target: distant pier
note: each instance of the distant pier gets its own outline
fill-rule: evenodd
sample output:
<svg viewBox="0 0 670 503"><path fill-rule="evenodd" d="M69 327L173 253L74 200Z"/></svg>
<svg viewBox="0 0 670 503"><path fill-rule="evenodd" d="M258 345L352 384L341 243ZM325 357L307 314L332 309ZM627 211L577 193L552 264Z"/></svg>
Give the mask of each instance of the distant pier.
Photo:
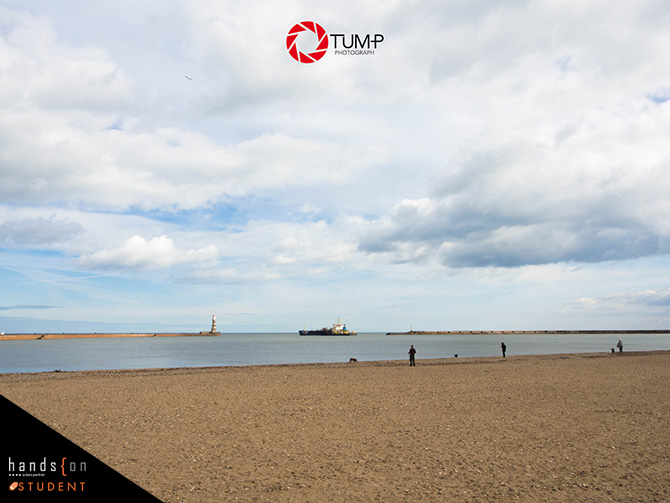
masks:
<svg viewBox="0 0 670 503"><path fill-rule="evenodd" d="M39 340L62 339L102 338L135 338L150 337L181 337L204 336L220 336L221 334L216 327L216 315L212 315L212 323L210 331L194 333L94 333L34 333L30 334L26 333L7 334L3 333L0 334L0 341L23 340Z"/></svg>
<svg viewBox="0 0 670 503"><path fill-rule="evenodd" d="M147 337L175 337L198 336L221 336L220 332L201 332L197 333L45 333L23 334L6 334L0 335L0 341L23 340L38 340L61 339L103 338L130 338L134 337L138 338Z"/></svg>
<svg viewBox="0 0 670 503"><path fill-rule="evenodd" d="M592 335L597 334L661 334L670 333L670 329L662 329L660 330L520 330L498 331L468 331L460 330L438 331L418 331L412 330L405 332L389 332L385 335L493 335L498 334L502 335L506 334L521 335L554 334L588 334Z"/></svg>

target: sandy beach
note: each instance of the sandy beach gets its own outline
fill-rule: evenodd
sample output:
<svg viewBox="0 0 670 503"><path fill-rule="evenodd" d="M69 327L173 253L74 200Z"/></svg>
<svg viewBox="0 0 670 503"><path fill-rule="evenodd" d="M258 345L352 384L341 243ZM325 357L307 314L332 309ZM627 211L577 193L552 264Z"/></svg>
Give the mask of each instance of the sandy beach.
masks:
<svg viewBox="0 0 670 503"><path fill-rule="evenodd" d="M406 361L188 369L76 372L0 375L0 393L166 502L275 501L308 502L385 502L418 501L453 502L521 501L526 502L661 502L670 500L670 352L560 355L434 360L417 360L417 367L409 367Z"/></svg>

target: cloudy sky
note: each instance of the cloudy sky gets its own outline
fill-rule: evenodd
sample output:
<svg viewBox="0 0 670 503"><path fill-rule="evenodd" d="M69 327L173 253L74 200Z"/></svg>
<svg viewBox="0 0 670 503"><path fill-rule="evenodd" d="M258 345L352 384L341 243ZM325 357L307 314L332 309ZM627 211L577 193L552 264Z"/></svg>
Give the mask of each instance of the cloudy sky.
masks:
<svg viewBox="0 0 670 503"><path fill-rule="evenodd" d="M412 0L355 2L196 0L148 1L0 0L0 331L206 330L214 312L223 331L288 331L331 324L339 316L358 331L461 329L668 328L670 321L670 10L666 1L584 1ZM372 55L336 55L332 46L316 64L297 63L286 50L286 34L295 23L316 20L330 34L382 34L385 38ZM316 47L313 34L304 31L296 42L306 52Z"/></svg>

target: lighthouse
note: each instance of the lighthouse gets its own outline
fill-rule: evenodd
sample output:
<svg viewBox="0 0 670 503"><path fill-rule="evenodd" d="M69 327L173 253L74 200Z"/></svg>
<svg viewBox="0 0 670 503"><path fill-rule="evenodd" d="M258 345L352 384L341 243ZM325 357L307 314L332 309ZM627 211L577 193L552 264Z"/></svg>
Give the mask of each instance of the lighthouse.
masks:
<svg viewBox="0 0 670 503"><path fill-rule="evenodd" d="M212 317L212 324L211 333L217 333L216 324L216 315L215 313Z"/></svg>

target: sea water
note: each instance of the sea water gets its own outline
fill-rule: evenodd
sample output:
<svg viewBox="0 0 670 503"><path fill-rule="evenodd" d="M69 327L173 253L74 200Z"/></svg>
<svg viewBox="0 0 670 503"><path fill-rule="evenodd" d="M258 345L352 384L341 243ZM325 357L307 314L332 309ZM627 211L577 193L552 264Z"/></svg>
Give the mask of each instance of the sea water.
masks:
<svg viewBox="0 0 670 503"><path fill-rule="evenodd" d="M360 361L405 359L411 343L417 350L417 363L423 358L453 358L457 353L459 358L486 356L500 356L500 343L504 341L507 347L507 355L609 352L621 337L625 351L670 350L670 334L537 334L407 335L386 335L382 333L361 333L356 336L301 336L296 333L225 333L220 336L109 338L0 341L0 373L16 373L60 371L228 366L275 364L347 362L352 357Z"/></svg>

